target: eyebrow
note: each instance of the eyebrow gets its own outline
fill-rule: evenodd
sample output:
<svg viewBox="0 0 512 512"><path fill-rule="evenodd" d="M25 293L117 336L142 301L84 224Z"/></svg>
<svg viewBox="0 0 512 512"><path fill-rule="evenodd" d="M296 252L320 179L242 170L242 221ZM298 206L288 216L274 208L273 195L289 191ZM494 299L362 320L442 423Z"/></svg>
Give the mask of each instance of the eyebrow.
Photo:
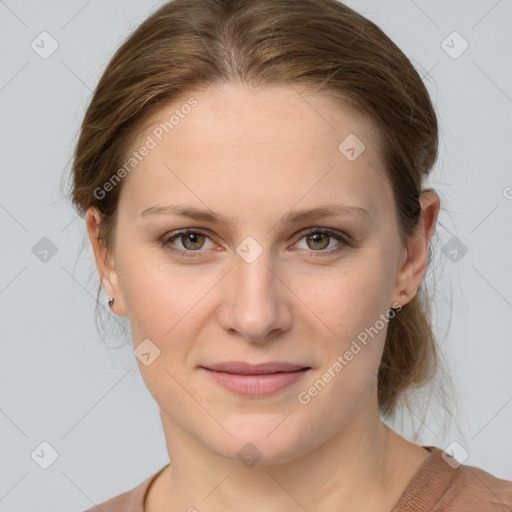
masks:
<svg viewBox="0 0 512 512"><path fill-rule="evenodd" d="M297 224L306 221L317 220L324 217L345 216L361 215L371 220L369 211L361 207L353 206L349 206L337 203L331 203L308 209L295 210L288 213L282 217L280 223L284 223ZM144 218L154 215L171 215L190 218L197 221L213 223L219 223L229 227L230 223L226 217L218 213L205 209L200 209L190 205L163 205L150 207L141 212L140 216Z"/></svg>

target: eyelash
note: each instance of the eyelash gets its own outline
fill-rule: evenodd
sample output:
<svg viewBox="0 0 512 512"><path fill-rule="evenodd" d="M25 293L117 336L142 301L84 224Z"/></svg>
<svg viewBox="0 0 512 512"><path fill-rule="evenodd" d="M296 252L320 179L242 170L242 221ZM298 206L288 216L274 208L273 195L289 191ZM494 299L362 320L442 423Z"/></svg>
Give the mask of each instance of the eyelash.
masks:
<svg viewBox="0 0 512 512"><path fill-rule="evenodd" d="M337 246L328 250L307 251L313 253L310 257L323 257L332 255L338 253L345 247L353 247L353 242L346 237L331 229L327 228L310 228L304 232L302 237L294 243L297 243L305 237L312 234L323 234L335 239L340 242ZM210 239L209 232L198 229L187 228L179 231L166 234L160 240L161 247L167 247L167 249L179 256L188 257L200 257L202 251L199 249L195 251L191 250L183 250L172 246L170 243L181 236L191 234L198 234L206 236Z"/></svg>

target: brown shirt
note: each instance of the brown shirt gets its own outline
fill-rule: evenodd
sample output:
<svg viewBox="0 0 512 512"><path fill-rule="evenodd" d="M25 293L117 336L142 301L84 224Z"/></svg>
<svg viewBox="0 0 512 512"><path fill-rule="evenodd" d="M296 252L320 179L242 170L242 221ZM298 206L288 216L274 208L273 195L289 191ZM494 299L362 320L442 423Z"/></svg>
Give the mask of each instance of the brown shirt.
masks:
<svg viewBox="0 0 512 512"><path fill-rule="evenodd" d="M472 466L449 464L443 457L443 451L436 447L424 446L432 453L419 469L398 501L390 512L512 512L512 481L497 478L481 469ZM86 512L144 512L144 500L151 484L167 465L134 488L87 510Z"/></svg>

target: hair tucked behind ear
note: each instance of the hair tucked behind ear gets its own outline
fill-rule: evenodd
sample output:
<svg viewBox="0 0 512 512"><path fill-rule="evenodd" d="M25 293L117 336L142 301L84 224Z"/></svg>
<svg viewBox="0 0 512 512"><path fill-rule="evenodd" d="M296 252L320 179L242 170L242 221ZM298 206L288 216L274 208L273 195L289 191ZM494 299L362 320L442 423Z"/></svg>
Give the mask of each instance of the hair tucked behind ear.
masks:
<svg viewBox="0 0 512 512"><path fill-rule="evenodd" d="M423 183L436 161L438 146L438 128L436 116L427 91L419 75L403 52L373 23L345 5L334 0L176 0L162 6L142 23L117 50L100 79L86 113L74 154L72 194L73 204L82 216L89 207L97 207L103 219L98 236L107 249L111 250L114 238L117 205L122 182L102 197L95 193L123 164L126 153L138 131L150 116L165 105L191 95L193 91L216 82L240 83L258 87L283 84L301 84L320 94L330 95L373 119L382 139L382 156L393 191L400 235L403 243L414 233L421 216L420 195ZM389 323L385 347L378 375L378 397L380 410L386 416L392 415L407 389L421 386L432 380L438 365L438 354L430 317L430 302L423 283L417 294Z"/></svg>

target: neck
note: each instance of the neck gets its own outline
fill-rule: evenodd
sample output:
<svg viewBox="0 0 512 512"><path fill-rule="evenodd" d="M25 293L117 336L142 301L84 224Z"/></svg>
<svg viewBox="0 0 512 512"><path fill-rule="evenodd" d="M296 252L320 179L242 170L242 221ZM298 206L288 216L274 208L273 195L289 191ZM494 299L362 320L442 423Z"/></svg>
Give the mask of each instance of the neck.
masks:
<svg viewBox="0 0 512 512"><path fill-rule="evenodd" d="M312 450L286 463L245 466L238 461L229 460L216 454L183 431L162 411L162 418L171 462L154 484L146 502L146 511L159 512L173 510L197 510L202 512L240 510L251 512L265 510L269 512L284 512L302 510L391 510L409 481L428 455L425 450L407 441L387 427L381 420L377 408L365 407L360 408L349 424Z"/></svg>

